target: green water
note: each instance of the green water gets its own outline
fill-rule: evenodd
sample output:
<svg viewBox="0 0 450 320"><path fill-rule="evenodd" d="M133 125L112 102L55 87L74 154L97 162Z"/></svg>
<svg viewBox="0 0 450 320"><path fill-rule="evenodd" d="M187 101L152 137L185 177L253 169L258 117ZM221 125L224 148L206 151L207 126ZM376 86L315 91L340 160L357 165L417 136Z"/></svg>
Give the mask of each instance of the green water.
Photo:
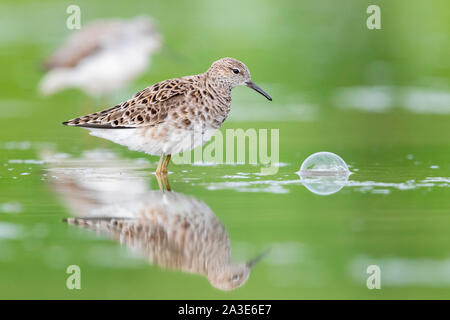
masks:
<svg viewBox="0 0 450 320"><path fill-rule="evenodd" d="M341 299L450 298L450 202L449 198L450 158L449 9L447 1L382 1L383 30L370 31L365 28L365 10L371 1L330 1L234 2L193 1L188 4L139 2L131 7L121 2L80 1L83 19L117 16L129 17L144 13L154 15L173 53L160 53L155 56L149 71L129 87L104 101L96 101L75 90L69 90L44 99L35 92L42 74L37 65L70 32L64 28L66 2L3 2L0 6L0 68L0 298L80 298L177 299L217 298L232 299L300 299L323 298ZM175 192L205 204L225 227L230 238L233 261L247 261L270 247L269 253L252 269L249 280L240 288L226 293L214 288L204 276L161 268L134 254L127 247L101 234L68 225L61 220L76 214L68 201L71 194L58 187L58 176L51 170L60 169L68 176L75 171L82 180L96 182L95 167L112 168L107 177L111 185L123 182L126 176L148 191L159 189L154 172L158 160L88 135L86 131L60 126L61 121L116 103L149 84L171 77L201 72L213 61L221 56L233 56L247 62L256 82L274 98L272 103L246 88L236 88L233 94L232 114L222 129L279 129L279 171L276 175L260 176L260 165L170 165L169 183ZM333 151L346 161L352 173L347 184L337 193L327 196L314 194L304 187L296 173L304 159L318 151ZM81 290L68 290L66 269L70 264L81 267ZM368 265L379 265L381 272L381 290L369 290L366 285ZM86 151L100 150L93 159L85 160ZM55 154L60 156L57 161L50 161Z"/></svg>

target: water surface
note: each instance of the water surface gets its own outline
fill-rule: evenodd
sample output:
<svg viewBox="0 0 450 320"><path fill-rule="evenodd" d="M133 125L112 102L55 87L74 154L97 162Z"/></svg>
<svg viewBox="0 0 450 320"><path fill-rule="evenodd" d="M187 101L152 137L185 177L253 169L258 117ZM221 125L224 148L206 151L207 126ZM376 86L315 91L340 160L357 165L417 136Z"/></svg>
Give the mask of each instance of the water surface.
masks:
<svg viewBox="0 0 450 320"><path fill-rule="evenodd" d="M101 100L92 99L73 89L46 98L35 92L43 73L39 65L71 31L65 27L67 4L59 1L3 1L0 5L0 274L0 298L58 298L251 299L372 298L450 298L450 130L448 0L382 2L382 31L366 29L366 9L373 1L278 1L273 3L257 1L192 1L184 3L159 2L137 1L130 6L118 1L78 1L82 11L82 23L98 18L135 16L144 13L155 17L169 49L154 56L150 69L129 87ZM159 160L88 135L86 131L61 126L60 122L117 104L147 86L164 79L203 72L215 59L230 55L248 64L254 81L272 96L272 103L247 88L235 88L231 114L222 129L279 129L279 171L274 175L261 175L261 166L244 164L220 165L201 163L170 166L169 177L174 196L161 193L153 173ZM297 173L302 162L311 154L321 151L334 152L346 161L352 174L339 191L327 196L315 194L305 187ZM369 290L366 285L368 265L378 265L381 270L381 290ZM81 269L81 290L67 290L67 266L78 265ZM245 265L264 252L268 252L249 270ZM136 223L136 213L151 220L142 226ZM76 217L91 218L86 224L69 223ZM181 242L177 236L191 234L192 241ZM197 233L185 230L195 230L196 221L202 225ZM115 223L127 227L114 230Z"/></svg>

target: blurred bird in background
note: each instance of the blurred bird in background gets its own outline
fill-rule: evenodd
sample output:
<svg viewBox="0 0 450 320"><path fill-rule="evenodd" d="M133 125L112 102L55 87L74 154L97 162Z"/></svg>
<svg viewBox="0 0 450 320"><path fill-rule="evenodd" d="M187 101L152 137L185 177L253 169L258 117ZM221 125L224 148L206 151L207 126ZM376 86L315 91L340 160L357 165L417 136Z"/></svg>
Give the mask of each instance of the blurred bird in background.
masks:
<svg viewBox="0 0 450 320"><path fill-rule="evenodd" d="M94 21L84 26L78 31L69 36L65 43L50 56L44 64L47 72L39 84L39 92L44 95L49 95L68 88L79 88L92 97L103 97L127 85L146 70L150 63L151 55L162 48L162 37L157 29L153 19L147 16L141 16L126 20L118 19L100 20Z"/></svg>

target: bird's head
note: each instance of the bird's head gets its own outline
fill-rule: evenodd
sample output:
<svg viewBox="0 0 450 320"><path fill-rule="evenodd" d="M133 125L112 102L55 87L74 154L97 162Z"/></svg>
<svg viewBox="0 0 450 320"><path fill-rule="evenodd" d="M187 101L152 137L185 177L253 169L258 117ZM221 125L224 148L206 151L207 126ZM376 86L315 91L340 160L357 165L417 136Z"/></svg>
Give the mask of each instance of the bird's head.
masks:
<svg viewBox="0 0 450 320"><path fill-rule="evenodd" d="M233 58L222 58L222 59L215 61L207 71L209 78L213 81L224 84L232 88L239 86L246 86L253 89L264 96L270 101L273 99L252 81L249 69L244 63Z"/></svg>

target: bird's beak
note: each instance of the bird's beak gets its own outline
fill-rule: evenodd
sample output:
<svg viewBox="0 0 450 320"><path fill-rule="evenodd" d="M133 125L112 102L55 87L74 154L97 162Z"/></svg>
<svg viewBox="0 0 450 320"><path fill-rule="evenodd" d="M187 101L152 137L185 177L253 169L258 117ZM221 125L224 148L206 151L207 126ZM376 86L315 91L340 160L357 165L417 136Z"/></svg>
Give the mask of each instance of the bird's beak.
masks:
<svg viewBox="0 0 450 320"><path fill-rule="evenodd" d="M267 255L267 253L271 250L269 249L268 249L257 256L251 260L246 263L247 267L251 268L255 266L263 257Z"/></svg>
<svg viewBox="0 0 450 320"><path fill-rule="evenodd" d="M246 86L253 89L264 96L270 101L272 101L272 98L264 91L252 81L251 80L247 82L246 81Z"/></svg>

